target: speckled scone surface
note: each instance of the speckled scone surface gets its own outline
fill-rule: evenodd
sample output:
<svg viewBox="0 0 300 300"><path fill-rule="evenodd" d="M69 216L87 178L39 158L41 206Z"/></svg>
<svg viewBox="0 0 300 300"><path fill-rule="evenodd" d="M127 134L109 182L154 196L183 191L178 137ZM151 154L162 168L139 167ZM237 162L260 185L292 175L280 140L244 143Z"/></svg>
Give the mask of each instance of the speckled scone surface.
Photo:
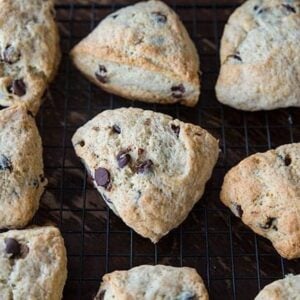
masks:
<svg viewBox="0 0 300 300"><path fill-rule="evenodd" d="M51 226L47 226L21 230L13 230L0 234L0 296L1 300L58 300L62 299L62 293L67 275L67 261L66 252L63 239L58 229Z"/></svg>
<svg viewBox="0 0 300 300"><path fill-rule="evenodd" d="M218 99L223 103L238 109L253 111L258 110L268 110L281 107L300 106L300 0L248 0L232 14L224 31L221 47L221 69L216 89Z"/></svg>
<svg viewBox="0 0 300 300"><path fill-rule="evenodd" d="M26 104L29 110L36 114L41 103L41 99L48 84L54 76L60 60L59 40L57 27L54 21L53 13L54 5L53 0L0 0L0 101L0 105L5 106L21 103Z"/></svg>
<svg viewBox="0 0 300 300"><path fill-rule="evenodd" d="M105 275L99 291L95 299L96 300L110 300L114 299L125 300L190 300L208 300L208 294L201 278L198 274L195 269L185 267L179 268L161 265L152 266L150 265L144 265L133 268L128 271L116 271Z"/></svg>
<svg viewBox="0 0 300 300"><path fill-rule="evenodd" d="M81 72L96 84L108 91L133 100L140 100L148 102L169 103L179 102L185 105L193 106L197 103L200 91L199 74L199 59L196 49L187 32L176 13L164 3L159 1L148 1L124 8L108 16L98 25L96 29L76 46L71 53L74 62Z"/></svg>
<svg viewBox="0 0 300 300"><path fill-rule="evenodd" d="M14 106L0 111L0 228L10 228L21 227L27 224L31 219L38 208L40 196L43 193L46 182L43 171L42 148L41 140L34 119L23 106Z"/></svg>
<svg viewBox="0 0 300 300"><path fill-rule="evenodd" d="M73 137L72 141L77 154L85 164L94 180L95 185L112 210L123 219L125 223L143 236L147 237L156 242L183 221L204 192L205 184L210 177L218 156L218 142L205 130L198 126L187 124L163 114L134 108L123 108L114 110L108 110L101 113L78 130Z"/></svg>
<svg viewBox="0 0 300 300"><path fill-rule="evenodd" d="M300 300L300 275L292 276L294 275L289 275L284 278L285 279L275 281L268 285L264 287L262 291L256 296L255 300Z"/></svg>
<svg viewBox="0 0 300 300"><path fill-rule="evenodd" d="M290 259L300 257L300 152L300 143L282 145L274 150L270 150L264 153L258 153L250 156L233 168L226 174L222 188L221 195L221 199L225 205L229 207L235 215L241 218L244 223L257 233L269 239L281 256Z"/></svg>

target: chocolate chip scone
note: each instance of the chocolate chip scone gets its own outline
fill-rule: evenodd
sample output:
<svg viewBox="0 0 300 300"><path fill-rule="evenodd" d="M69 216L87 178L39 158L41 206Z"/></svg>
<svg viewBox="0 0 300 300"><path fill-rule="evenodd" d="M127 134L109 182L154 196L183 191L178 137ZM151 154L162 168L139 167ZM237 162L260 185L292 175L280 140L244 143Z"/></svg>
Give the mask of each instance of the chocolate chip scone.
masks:
<svg viewBox="0 0 300 300"><path fill-rule="evenodd" d="M268 110L282 107L295 106L300 106L300 0L248 0L232 14L225 28L221 45L221 68L219 77L216 87L217 96L220 102L238 109L253 111L260 110Z"/></svg>
<svg viewBox="0 0 300 300"><path fill-rule="evenodd" d="M82 127L77 130L72 139L77 154L82 160L89 171L98 190L102 195L108 206L129 226L141 235L156 242L183 221L204 192L205 184L210 177L218 156L218 141L205 130L198 126L187 124L163 114L135 108L123 108L102 112Z"/></svg>
<svg viewBox="0 0 300 300"><path fill-rule="evenodd" d="M57 27L55 23L53 15L54 11L54 5L53 0L0 0L0 20L1 24L0 31L0 105L5 106L9 106L22 103L27 105L28 109L35 114L40 106L42 97L49 82L53 79L60 60L59 39Z"/></svg>
<svg viewBox="0 0 300 300"><path fill-rule="evenodd" d="M1 300L58 300L62 299L62 293L67 275L67 261L66 252L63 239L58 229L51 226L37 227L21 230L13 230L0 234L0 296Z"/></svg>
<svg viewBox="0 0 300 300"><path fill-rule="evenodd" d="M175 267L160 265L153 266L149 265L143 265L131 269L127 271L117 271L104 275L103 280L95 300L107 300L116 299L129 300L133 299L138 300L154 300L158 299L163 300L171 299L176 300L208 300L208 294L202 279L196 271L195 269L184 267L179 268Z"/></svg>
<svg viewBox="0 0 300 300"><path fill-rule="evenodd" d="M294 275L296 276L289 274L291 275L288 275L283 279L275 281L272 283L264 287L256 297L255 300L299 300L300 298L300 275Z"/></svg>
<svg viewBox="0 0 300 300"><path fill-rule="evenodd" d="M194 106L198 101L200 91L199 74L199 59L196 49L187 32L176 13L161 1L150 1L138 3L119 10L111 14L102 21L94 31L73 48L71 55L77 68L93 82L105 90L129 99L160 103L180 103L189 106Z"/></svg>
<svg viewBox="0 0 300 300"><path fill-rule="evenodd" d="M282 145L274 150L270 150L264 153L257 153L245 159L226 174L222 188L221 195L222 202L231 209L234 214L242 219L242 221L258 234L268 238L280 255L288 259L291 259L300 257L300 156L300 143Z"/></svg>
<svg viewBox="0 0 300 300"><path fill-rule="evenodd" d="M18 228L27 224L31 219L38 208L40 197L44 191L44 187L47 181L43 176L42 143L34 119L24 106L14 106L0 111L0 208L0 228Z"/></svg>

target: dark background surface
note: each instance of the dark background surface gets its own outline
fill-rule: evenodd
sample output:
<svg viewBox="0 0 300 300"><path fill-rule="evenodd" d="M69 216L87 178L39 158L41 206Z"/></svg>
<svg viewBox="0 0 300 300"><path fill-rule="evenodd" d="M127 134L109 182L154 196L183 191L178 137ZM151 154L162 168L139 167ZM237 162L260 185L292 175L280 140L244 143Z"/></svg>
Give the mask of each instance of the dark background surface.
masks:
<svg viewBox="0 0 300 300"><path fill-rule="evenodd" d="M127 269L135 265L160 263L176 266L190 266L196 268L204 279L212 299L238 299L245 300L252 299L263 286L291 272L300 273L300 260L289 261L281 259L268 241L255 235L227 210L219 201L219 192L225 172L232 166L248 155L287 143L300 141L300 109L291 108L267 112L247 113L229 108L218 103L215 96L214 87L219 69L218 48L224 25L228 17L241 1L210 0L167 1L181 17L198 49L201 61L202 79L202 92L199 103L195 108L187 108L179 105L167 106L146 104L128 101L106 93L89 83L73 66L68 55L69 51L79 40L85 36L108 14L125 4L131 4L135 1L81 1L66 0L57 2L57 19L60 29L63 57L59 72L50 89L50 93L37 118L44 145L45 172L49 182L47 189L41 201L41 207L34 221L40 224L54 222L59 226L64 236L68 254L68 266L69 274L64 294L64 299L91 299L96 293L104 273L119 269ZM207 186L205 194L184 223L155 245L131 231L124 223L109 210L89 181L84 167L76 157L71 144L71 137L76 129L103 110L123 106L136 106L166 113L185 121L201 125L220 140L221 154L213 175Z"/></svg>

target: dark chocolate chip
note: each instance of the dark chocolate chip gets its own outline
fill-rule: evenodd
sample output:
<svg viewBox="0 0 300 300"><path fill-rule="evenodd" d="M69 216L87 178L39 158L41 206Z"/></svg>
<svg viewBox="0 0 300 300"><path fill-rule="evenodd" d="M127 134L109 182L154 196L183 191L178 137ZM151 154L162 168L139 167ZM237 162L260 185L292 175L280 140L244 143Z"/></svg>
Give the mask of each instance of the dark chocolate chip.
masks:
<svg viewBox="0 0 300 300"><path fill-rule="evenodd" d="M119 153L116 158L118 163L118 165L120 168L124 168L130 161L131 160L131 156L126 152L128 151L123 151L119 152Z"/></svg>
<svg viewBox="0 0 300 300"><path fill-rule="evenodd" d="M107 188L109 186L110 182L110 174L108 170L100 167L101 168L96 169L95 172L95 180L98 186L103 186L101 187Z"/></svg>
<svg viewBox="0 0 300 300"><path fill-rule="evenodd" d="M20 53L17 51L16 51L14 47L10 45L8 45L5 49L3 53L3 61L9 64L12 64L18 61L20 57Z"/></svg>
<svg viewBox="0 0 300 300"><path fill-rule="evenodd" d="M180 130L180 126L177 126L173 124L172 123L171 128L176 135L178 138L179 136Z"/></svg>
<svg viewBox="0 0 300 300"><path fill-rule="evenodd" d="M240 217L241 218L243 214L243 211L241 205L235 204L236 211L238 215L238 217Z"/></svg>
<svg viewBox="0 0 300 300"><path fill-rule="evenodd" d="M8 87L8 91L20 97L26 94L26 86L23 80L24 79L18 79L13 81L11 86Z"/></svg>
<svg viewBox="0 0 300 300"><path fill-rule="evenodd" d="M118 16L118 14L116 14L111 16L113 17L111 18L116 19Z"/></svg>
<svg viewBox="0 0 300 300"><path fill-rule="evenodd" d="M82 147L86 146L85 145L85 141L83 140L81 140L81 142L80 140L78 144Z"/></svg>
<svg viewBox="0 0 300 300"><path fill-rule="evenodd" d="M254 11L258 10L259 6L257 5L256 5L253 7Z"/></svg>
<svg viewBox="0 0 300 300"><path fill-rule="evenodd" d="M9 170L11 172L13 168L12 165L11 161L4 155L2 155L4 154L0 155L0 170Z"/></svg>
<svg viewBox="0 0 300 300"><path fill-rule="evenodd" d="M277 230L277 228L275 224L274 223L276 219L277 218L269 217L268 218L265 224L261 225L263 224L260 224L260 227L263 229L267 230L271 228L275 230Z"/></svg>
<svg viewBox="0 0 300 300"><path fill-rule="evenodd" d="M296 13L296 11L295 7L292 6L288 4L282 4L283 7L288 11L292 13Z"/></svg>
<svg viewBox="0 0 300 300"><path fill-rule="evenodd" d="M289 155L286 155L284 159L285 166L289 166L290 165L292 161Z"/></svg>
<svg viewBox="0 0 300 300"><path fill-rule="evenodd" d="M117 125L113 125L112 128L113 132L119 134L121 133L121 130L119 126Z"/></svg>
<svg viewBox="0 0 300 300"><path fill-rule="evenodd" d="M153 17L154 16L157 23L165 24L167 21L167 19L166 15L165 15L160 12L152 12Z"/></svg>
<svg viewBox="0 0 300 300"><path fill-rule="evenodd" d="M177 86L173 86L171 87L172 95L175 98L182 98L182 97L185 92L185 86L184 88L183 84L181 84Z"/></svg>
<svg viewBox="0 0 300 300"><path fill-rule="evenodd" d="M144 149L140 148L138 148L138 155L142 155L145 151Z"/></svg>
<svg viewBox="0 0 300 300"><path fill-rule="evenodd" d="M144 173L148 172L151 168L153 164L153 162L151 160L147 160L143 162L138 164L137 167L137 173Z"/></svg>
<svg viewBox="0 0 300 300"><path fill-rule="evenodd" d="M8 238L4 240L6 241L5 242L6 246L5 250L7 254L11 254L12 259L13 258L20 255L21 251L21 247L20 243L16 240L12 238Z"/></svg>
<svg viewBox="0 0 300 300"><path fill-rule="evenodd" d="M104 300L105 295L106 291L105 290L101 291L96 297L95 300Z"/></svg>
<svg viewBox="0 0 300 300"><path fill-rule="evenodd" d="M95 74L96 78L102 83L106 83L108 82L107 71L106 67L103 65L99 65L99 69L98 70Z"/></svg>

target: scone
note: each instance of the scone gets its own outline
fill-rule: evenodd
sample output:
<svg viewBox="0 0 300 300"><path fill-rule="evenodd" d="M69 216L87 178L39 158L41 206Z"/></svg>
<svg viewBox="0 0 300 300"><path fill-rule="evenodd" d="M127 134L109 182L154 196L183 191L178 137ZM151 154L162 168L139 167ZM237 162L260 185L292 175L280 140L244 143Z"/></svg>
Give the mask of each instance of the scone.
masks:
<svg viewBox="0 0 300 300"><path fill-rule="evenodd" d="M141 235L150 239L155 243L184 220L194 205L200 198L204 192L205 184L210 177L218 156L218 141L205 130L198 126L187 124L163 114L135 108L123 108L102 112L82 127L77 130L72 139L76 154L80 157L90 173L96 187L109 207L129 226Z"/></svg>
<svg viewBox="0 0 300 300"><path fill-rule="evenodd" d="M291 259L300 257L300 152L300 143L281 146L274 150L270 150L264 153L257 153L245 159L226 174L221 192L221 199L224 204L230 208L235 215L241 218L243 222L258 234L268 238L280 255L288 259Z"/></svg>
<svg viewBox="0 0 300 300"><path fill-rule="evenodd" d="M57 69L60 60L59 39L57 27L54 21L54 5L53 0L0 0L0 106L9 106L22 103L27 105L27 108L34 114L36 114L41 104L42 97L48 84L53 78Z"/></svg>
<svg viewBox="0 0 300 300"><path fill-rule="evenodd" d="M58 300L62 299L62 293L67 275L67 261L66 252L63 239L58 229L50 225L45 227L35 227L30 229L20 230L13 230L0 234L0 296L1 300Z"/></svg>
<svg viewBox="0 0 300 300"><path fill-rule="evenodd" d="M0 111L0 228L17 228L25 226L31 219L38 208L40 197L44 191L44 187L47 181L44 177L43 169L42 150L42 143L34 119L31 114L27 112L25 106L14 106Z"/></svg>
<svg viewBox="0 0 300 300"><path fill-rule="evenodd" d="M284 279L275 281L272 283L264 287L256 297L255 300L300 300L300 275L294 275L296 276L289 274L291 275L287 275Z"/></svg>
<svg viewBox="0 0 300 300"><path fill-rule="evenodd" d="M300 0L248 0L232 14L225 28L221 45L221 69L216 88L217 98L223 103L238 109L252 111L273 109L292 106L300 106Z"/></svg>
<svg viewBox="0 0 300 300"><path fill-rule="evenodd" d="M132 300L154 300L158 299L165 300L169 299L188 300L208 300L208 294L201 278L194 268L183 267L179 268L175 267L160 265L153 266L149 265L143 265L131 269L128 271L116 271L105 275L95 300L109 300L113 299Z"/></svg>
<svg viewBox="0 0 300 300"><path fill-rule="evenodd" d="M140 3L119 10L109 15L99 24L97 28L78 44L74 48L71 53L74 63L81 72L97 85L109 92L134 100L158 103L179 103L189 106L193 106L197 103L200 91L199 74L199 59L196 49L187 32L176 13L161 1L138 2Z"/></svg>

